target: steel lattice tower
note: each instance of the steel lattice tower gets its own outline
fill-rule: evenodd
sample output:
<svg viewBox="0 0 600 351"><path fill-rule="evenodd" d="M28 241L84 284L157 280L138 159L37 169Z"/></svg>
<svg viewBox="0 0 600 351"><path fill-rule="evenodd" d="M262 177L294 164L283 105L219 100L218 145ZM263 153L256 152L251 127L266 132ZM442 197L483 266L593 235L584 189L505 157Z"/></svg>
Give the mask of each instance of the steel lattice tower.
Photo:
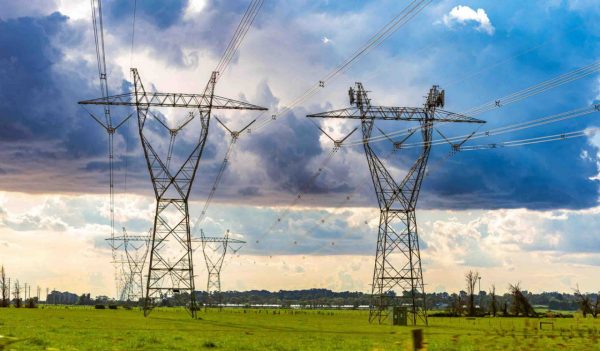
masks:
<svg viewBox="0 0 600 351"><path fill-rule="evenodd" d="M413 325L421 322L427 325L426 303L417 229L415 210L422 182L425 176L431 147L433 124L439 122L486 123L483 121L438 109L444 106L444 91L435 86L431 88L423 108L372 106L366 92L361 83L356 83L355 88L350 88L349 95L352 107L344 109L310 115L306 117L317 118L356 119L361 121L363 145L380 210L379 228L372 285L372 292L369 321L381 323L387 319L390 306L408 306ZM422 145L419 155L399 184L385 167L370 144L370 140L375 120L411 121L419 123L419 127L409 133L409 137L419 129L422 137Z"/></svg>
<svg viewBox="0 0 600 351"><path fill-rule="evenodd" d="M220 307L222 302L221 297L221 270L228 248L232 244L244 244L247 242L236 239L229 238L230 231L228 230L223 237L206 237L203 231L201 231L201 237L200 241L202 245L202 249L206 264L208 276L207 279L207 287L206 291L208 300L206 305L214 305L214 295L216 295L216 304ZM221 245L212 251L217 253L215 254L211 254L209 244L214 244L216 243Z"/></svg>
<svg viewBox="0 0 600 351"><path fill-rule="evenodd" d="M123 230L123 235L112 238L106 240L120 243L117 247L123 250L125 257L121 256L121 260L116 262L121 265L123 280L122 284L123 286L120 295L120 300L137 304L144 298L144 292L143 271L146 261L149 249L149 245L151 234L151 229L147 235L129 235L124 227Z"/></svg>
<svg viewBox="0 0 600 351"><path fill-rule="evenodd" d="M124 94L80 102L80 104L124 106L137 107L138 129L156 199L156 209L152 234L144 313L147 316L155 305L168 297L180 297L189 294L188 309L194 318L197 309L195 298L194 276L192 258L192 243L190 230L188 200L208 134L212 109L263 110L267 109L247 103L214 95L218 72L213 72L203 94L191 94L146 92L137 70L132 68L134 91ZM149 117L154 118L161 122L149 109L158 107L171 108L184 108L196 110L201 128L198 139L194 141L190 152L184 156L182 165L174 168L170 160L173 150L171 144L166 161L160 157L150 139L151 131L146 126ZM177 131L188 125L190 119L176 129Z"/></svg>

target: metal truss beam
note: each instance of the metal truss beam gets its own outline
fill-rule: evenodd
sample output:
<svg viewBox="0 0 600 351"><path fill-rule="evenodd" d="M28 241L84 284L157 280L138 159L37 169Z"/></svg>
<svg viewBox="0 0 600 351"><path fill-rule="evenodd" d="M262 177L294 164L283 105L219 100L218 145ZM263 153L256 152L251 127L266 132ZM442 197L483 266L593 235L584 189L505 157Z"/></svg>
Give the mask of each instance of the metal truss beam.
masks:
<svg viewBox="0 0 600 351"><path fill-rule="evenodd" d="M99 105L128 106L144 108L157 107L174 107L185 108L208 109L259 110L265 110L264 108L245 102L231 99L214 95L215 96L196 94L162 93L152 92L132 92L103 98L83 101L79 104L86 105Z"/></svg>
<svg viewBox="0 0 600 351"><path fill-rule="evenodd" d="M367 106L362 109L354 107L326 112L317 114L308 115L308 117L315 118L353 119L387 120L420 121L427 119L433 122L457 122L480 123L485 123L484 121L467 116L442 110L428 111L424 108L406 107Z"/></svg>

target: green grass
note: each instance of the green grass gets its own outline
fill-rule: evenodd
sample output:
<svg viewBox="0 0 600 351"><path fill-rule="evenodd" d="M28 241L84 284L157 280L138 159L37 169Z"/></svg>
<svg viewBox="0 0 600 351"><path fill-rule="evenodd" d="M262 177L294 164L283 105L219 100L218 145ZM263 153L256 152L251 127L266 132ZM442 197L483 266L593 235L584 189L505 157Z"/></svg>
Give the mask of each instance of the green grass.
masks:
<svg viewBox="0 0 600 351"><path fill-rule="evenodd" d="M0 350L412 350L411 327L397 327L386 325L370 325L367 321L368 313L363 311L309 311L237 310L199 312L199 320L192 320L186 312L180 309L155 309L147 319L139 310L97 310L85 308L58 308L51 307L43 309L0 309ZM431 317L429 327L423 328L427 350L600 350L600 320L576 318L566 319L484 318L476 319ZM554 321L554 330L539 330L539 321Z"/></svg>

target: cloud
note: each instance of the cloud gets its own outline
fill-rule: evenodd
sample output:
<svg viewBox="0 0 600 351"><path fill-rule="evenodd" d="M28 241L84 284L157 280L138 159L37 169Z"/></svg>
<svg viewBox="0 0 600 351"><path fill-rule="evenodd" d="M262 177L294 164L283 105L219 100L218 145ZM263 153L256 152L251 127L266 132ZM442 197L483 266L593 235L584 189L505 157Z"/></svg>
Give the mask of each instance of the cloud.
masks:
<svg viewBox="0 0 600 351"><path fill-rule="evenodd" d="M190 0L184 14L184 19L189 20L194 18L200 14L202 13L202 12L205 8L207 4L208 0Z"/></svg>
<svg viewBox="0 0 600 351"><path fill-rule="evenodd" d="M460 211L421 211L417 213L425 280L450 289L462 289L461 273L473 268L482 272L487 282L495 282L500 288L505 281L522 279L529 274L528 286L537 289L564 289L557 281L575 266L578 272L573 281L583 282L582 278L598 269L598 260L594 258L600 247L595 228L599 226L600 208L579 211L530 211L526 210ZM368 225L362 221L378 217L378 211L369 208L357 209L292 209L274 229L266 233L267 229L285 209L268 207L235 206L214 204L203 227L206 233L223 233L225 228L229 228L248 244L228 258L225 277L244 273L246 285L235 284L233 288L249 287L282 288L325 286L337 289L367 289L371 278L377 231L377 220ZM42 264L42 258L51 256L56 260L64 240L70 250L68 261L84 260L96 268L87 273L110 272L110 252L104 239L109 233L107 203L103 196L47 196L4 193L0 217L9 219L11 226L0 225L0 252L10 265L15 267L24 250L36 257L37 265ZM149 198L133 197L126 208L119 204L117 222L125 226L131 234L145 234L152 218L152 204ZM110 280L102 288L77 281L82 276L74 274L63 278L56 287L106 290L111 288ZM274 270L287 277L294 271L296 283L286 280L273 285L268 277L273 275ZM314 280L315 273L334 262L338 262L323 282ZM193 202L191 219L195 219L200 208L199 202ZM19 269L17 275L32 280L30 271ZM52 223L69 223L65 231ZM196 265L202 268L201 257L195 256ZM535 268L530 265L531 259L539 263ZM513 271L518 267L514 275L507 276L506 271ZM52 243L56 249L48 250L47 243ZM23 212L17 208L31 206ZM42 202L36 207L29 204ZM18 219L21 226L14 225Z"/></svg>
<svg viewBox="0 0 600 351"><path fill-rule="evenodd" d="M598 174L589 178L591 180L600 181L600 133L598 128L588 128L585 132L588 139L589 144L596 149L596 158L595 160ZM593 158L589 154L591 153L587 152L581 156L585 156L585 160L593 161Z"/></svg>
<svg viewBox="0 0 600 351"><path fill-rule="evenodd" d="M57 0L31 0L26 2L16 1L6 1L2 2L2 15L0 18L6 19L30 16L35 16L46 15L52 12L56 8L57 4Z"/></svg>
<svg viewBox="0 0 600 351"><path fill-rule="evenodd" d="M2 33L17 33L0 37L0 138L0 159L3 190L34 192L106 192L107 180L106 134L75 104L79 100L98 96L93 40L88 8L75 20L70 14L81 10L67 6L70 17L59 14L42 15L32 10L19 12L32 15L24 18L2 17ZM440 31L440 26L415 26L412 21L383 45L366 55L354 68L272 125L238 141L214 201L256 204L287 204L315 173L331 149L331 143L303 116L307 113L347 106L346 87L357 80L366 80L374 101L383 104L420 106L422 93L429 84L482 69L521 50L512 38L496 35L493 42L478 42L455 31ZM381 3L316 3L301 9L293 5L274 4L263 7L239 52L240 62L233 62L229 72L217 87L219 95L246 98L251 102L269 107L273 111L281 110L336 65L362 41L357 32L367 36L380 23ZM597 205L596 163L575 156L587 150L588 157L596 154L591 145L574 141L553 146L534 146L523 149L460 154L437 166L446 149L437 146L432 153L430 175L424 180L421 208L583 208ZM238 2L197 0L165 2L149 1L140 4L136 35L136 59L145 84L166 91L199 92L248 5ZM472 85L446 92L453 111L536 82L541 78L558 74L579 64L580 59L547 51L543 58L522 56L491 70ZM339 151L309 187L310 201L301 201L298 205L325 206L341 202L346 196L353 195L350 206L371 206L376 204L365 158L360 147ZM131 87L125 80L130 60L131 2L119 0L105 6L107 54L112 92L116 93ZM149 194L150 183L133 119L129 129L122 129L115 139L116 188L123 188L127 163L127 189L138 194ZM539 116L542 108L554 111L589 101L587 84L570 83L555 94L501 113L483 116L493 128ZM194 200L209 192L229 141L223 130L213 123L194 188ZM386 160L400 176L410 165L412 155L401 151ZM337 120L322 123L337 136L349 132L355 125ZM570 40L560 40L562 50L575 53L586 50L573 50L583 41L576 31ZM461 15L468 7L463 6L446 16L454 25L475 21ZM536 34L518 22L521 43L539 42ZM432 52L416 54L420 43L435 38L441 41ZM235 113L224 117L228 122L249 121L258 114ZM494 25L504 28L515 19L513 15L495 18ZM579 18L558 16L543 19L565 25ZM422 17L440 18L447 9L422 13ZM177 137L187 147L195 130ZM335 39L336 45L322 45L323 34ZM581 121L572 128L589 127L589 122ZM500 13L500 8L490 4L489 13ZM163 150L169 137L157 142ZM377 146L384 155L386 145ZM397 122L390 130L403 127ZM505 79L514 75L520 80ZM193 19L187 14L194 9Z"/></svg>
<svg viewBox="0 0 600 351"><path fill-rule="evenodd" d="M495 29L488 17L484 9L480 9L474 10L468 6L458 5L451 10L448 14L444 15L442 20L445 25L450 28L457 23L463 25L467 24L469 22L474 22L478 23L478 27L476 29L479 31L487 33L489 35L494 35Z"/></svg>
<svg viewBox="0 0 600 351"><path fill-rule="evenodd" d="M177 23L181 20L186 11L192 11L201 10L203 6L195 3L199 0L194 1L194 5L190 5L188 0L174 0L165 2L160 0L145 0L137 3L136 16L136 20L144 21L150 23L163 30ZM133 6L132 1L122 0L107 3L108 9L105 11L109 14L105 18L119 21L131 21L133 14Z"/></svg>

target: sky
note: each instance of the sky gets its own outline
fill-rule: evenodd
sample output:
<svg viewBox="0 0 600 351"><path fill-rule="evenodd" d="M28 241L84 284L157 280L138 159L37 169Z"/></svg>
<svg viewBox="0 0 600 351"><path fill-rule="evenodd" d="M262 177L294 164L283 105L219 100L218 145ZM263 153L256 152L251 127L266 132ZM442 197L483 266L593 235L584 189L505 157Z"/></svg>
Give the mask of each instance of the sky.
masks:
<svg viewBox="0 0 600 351"><path fill-rule="evenodd" d="M235 144L226 170L202 223L193 227L218 236L227 231L248 243L226 260L222 275L223 290L324 288L370 292L378 222L377 203L361 145L345 146L331 155L333 144L305 115L348 106L348 88L361 81L375 105L421 107L429 88L435 84L446 90L446 111L464 112L600 60L600 3L594 0L511 1L434 1L405 25L313 95L290 110L283 110L341 63L407 5L409 1L265 1L238 52L217 83L216 94L270 108L265 114L250 111L214 112L231 130L238 130L257 117L262 122L277 113L277 119L265 127L242 135ZM107 135L77 102L100 97L90 4L73 0L38 0L23 2L0 0L0 260L11 277L45 288L114 296L115 288L110 250L105 241L110 232L109 216ZM449 144L434 145L417 210L426 291L456 291L464 289L464 272L477 269L482 274L482 290L494 283L499 291L517 282L530 291L599 291L595 278L600 274L600 135L593 129L600 127L600 112L496 136L467 141L466 145L481 145L586 130L585 137L516 147L460 152L450 156ZM131 89L130 67L136 67L148 91L201 93L250 1L209 0L139 1L132 41L133 0L106 0L103 4L109 93L117 94ZM145 234L152 224L155 202L134 119L124 123L115 136L115 224L133 234ZM439 125L439 131L447 136L458 136L524 122L598 104L600 99L600 74L595 73L475 116L487 122L484 126ZM214 119L189 203L192 223L198 219L228 147L231 137ZM395 151L384 137L373 145L397 179L401 179L416 155L413 149ZM355 121L320 119L317 123L334 138L341 138L358 126ZM200 129L193 126L179 134L173 160L179 160ZM206 271L200 250L195 252L196 286L206 285ZM165 155L169 138L157 128L151 130L158 151ZM396 121L377 124L386 133L405 130L410 125ZM172 126L184 117L166 108L157 112ZM130 111L113 109L114 119L120 122ZM358 133L348 138L349 144L360 139Z"/></svg>

